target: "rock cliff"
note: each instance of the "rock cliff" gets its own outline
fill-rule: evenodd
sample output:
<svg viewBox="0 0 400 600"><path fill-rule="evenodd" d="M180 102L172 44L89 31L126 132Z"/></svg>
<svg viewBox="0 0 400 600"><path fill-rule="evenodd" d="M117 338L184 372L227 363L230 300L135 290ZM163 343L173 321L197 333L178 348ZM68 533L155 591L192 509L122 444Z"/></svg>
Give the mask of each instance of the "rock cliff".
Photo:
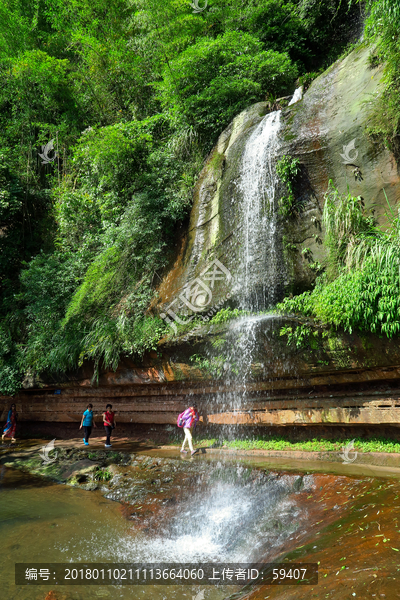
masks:
<svg viewBox="0 0 400 600"><path fill-rule="evenodd" d="M275 160L287 154L300 160L301 174L296 187L297 199L304 206L301 213L289 218L278 217L274 240L276 257L279 267L275 275L276 294L274 300L288 292L298 292L310 287L324 258L323 231L321 220L325 194L330 178L340 191L362 196L368 206L374 204L380 221L384 223L386 206L385 191L391 205L395 205L400 197L400 180L395 158L389 150L376 143L368 134L369 120L374 101L380 93L382 66L372 67L370 59L371 49L362 42L349 55L338 61L313 82L300 101L282 110ZM217 259L228 269L233 278L229 281L223 278L214 284L212 304L223 302L228 292L230 305L242 305L242 295L242 284L243 252L246 225L243 221L243 197L239 180L243 175L243 158L248 141L268 112L268 102L260 102L243 111L220 136L201 173L195 189L189 229L181 244L175 263L164 279L159 290L159 302L164 309L174 301L174 310L184 314L191 311L180 297L183 289ZM248 294L257 294L260 286L268 284L271 261L262 262L266 255L261 252L252 265L253 276ZM277 200L283 192L278 182L273 209L277 211ZM271 238L260 236L260 247L271 242Z"/></svg>

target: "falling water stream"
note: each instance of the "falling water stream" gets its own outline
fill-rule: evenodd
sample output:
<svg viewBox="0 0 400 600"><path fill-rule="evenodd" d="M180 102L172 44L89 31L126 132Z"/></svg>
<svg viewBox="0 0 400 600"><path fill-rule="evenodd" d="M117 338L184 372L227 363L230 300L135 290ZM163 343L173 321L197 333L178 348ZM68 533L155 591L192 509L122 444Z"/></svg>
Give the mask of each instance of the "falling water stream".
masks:
<svg viewBox="0 0 400 600"><path fill-rule="evenodd" d="M267 114L255 128L247 140L242 157L239 176L237 203L243 230L238 281L235 283L241 308L253 314L233 322L226 335L223 345L218 347L216 352L212 347L208 352L210 361L220 360L220 351L224 353L225 380L230 388L235 380L240 391L219 394L218 403L222 411L240 411L246 406L247 388L254 371L263 369L264 365L256 364L258 349L263 342L259 332L260 328L274 317L266 312L279 298L283 288L284 274L278 216L278 202L277 195L279 180L276 171L276 162L280 145L279 134L281 126L281 109ZM302 87L296 89L289 104L293 104L302 99Z"/></svg>
<svg viewBox="0 0 400 600"><path fill-rule="evenodd" d="M266 115L256 127L246 143L241 162L238 187L240 200L238 203L240 208L243 240L240 259L241 267L238 282L241 307L256 312L268 308L277 301L282 290L284 270L280 247L277 213L277 192L279 181L275 167L280 145L279 134L281 126L281 109ZM295 92L289 104L294 104L303 98L301 86Z"/></svg>
<svg viewBox="0 0 400 600"><path fill-rule="evenodd" d="M275 301L276 289L280 279L276 238L277 230L275 198L277 179L274 163L278 147L278 134L280 127L281 111L275 111L266 116L251 135L246 145L243 155L240 176L243 234L243 241L241 261L242 270L239 278L241 303L242 307L255 311L263 309Z"/></svg>

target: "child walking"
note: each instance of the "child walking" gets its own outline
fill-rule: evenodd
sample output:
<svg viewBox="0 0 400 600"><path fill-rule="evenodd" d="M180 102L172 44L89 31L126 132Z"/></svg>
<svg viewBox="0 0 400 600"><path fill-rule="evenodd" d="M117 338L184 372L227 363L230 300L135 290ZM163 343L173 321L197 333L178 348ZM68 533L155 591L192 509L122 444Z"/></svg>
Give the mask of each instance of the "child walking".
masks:
<svg viewBox="0 0 400 600"><path fill-rule="evenodd" d="M90 402L84 412L82 417L81 424L79 429L84 429L84 436L83 441L85 445L89 445L89 438L91 434L92 430L92 424L96 429L97 427L93 419L93 406Z"/></svg>
<svg viewBox="0 0 400 600"><path fill-rule="evenodd" d="M116 425L115 418L115 414L112 410L112 405L107 403L106 410L102 415L106 434L106 439L105 448L111 448L112 446L110 439L112 432Z"/></svg>

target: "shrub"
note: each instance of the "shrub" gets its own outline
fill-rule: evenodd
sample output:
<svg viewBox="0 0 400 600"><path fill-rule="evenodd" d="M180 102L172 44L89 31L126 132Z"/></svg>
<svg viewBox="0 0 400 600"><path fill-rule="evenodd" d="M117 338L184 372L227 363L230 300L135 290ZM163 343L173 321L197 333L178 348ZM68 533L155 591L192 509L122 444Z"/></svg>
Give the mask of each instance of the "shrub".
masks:
<svg viewBox="0 0 400 600"><path fill-rule="evenodd" d="M302 207L296 200L296 181L300 171L300 163L299 159L284 155L276 164L276 171L281 180L285 185L289 195L280 198L279 203L279 212L284 218L288 218L292 216L297 212L300 212Z"/></svg>

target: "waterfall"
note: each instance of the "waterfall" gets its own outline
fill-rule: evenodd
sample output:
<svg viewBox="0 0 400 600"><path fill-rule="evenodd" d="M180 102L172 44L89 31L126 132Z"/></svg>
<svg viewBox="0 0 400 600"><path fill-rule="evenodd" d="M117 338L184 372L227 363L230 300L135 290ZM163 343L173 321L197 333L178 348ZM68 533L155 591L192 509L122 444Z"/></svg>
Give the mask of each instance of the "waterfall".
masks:
<svg viewBox="0 0 400 600"><path fill-rule="evenodd" d="M293 498L295 477L288 475L281 477L273 473L253 472L239 463L230 465L225 461L211 465L203 463L205 470L198 472L192 484L191 494L177 505L176 513L163 523L162 532L154 535L151 540L140 536L125 540L113 553L120 553L121 559L162 560L200 561L221 560L253 561L273 555L298 530L301 520L305 518ZM236 286L240 288L241 306L254 313L265 309L278 299L283 279L277 208L278 179L274 165L279 149L279 133L281 125L281 110L266 115L250 135L243 151L237 188L237 205L240 215L242 245L240 259L241 269ZM266 313L242 318L231 323L224 339L216 339L208 358L220 366L224 360L226 390L219 393L216 403L222 412L241 411L251 409L253 396L248 384L264 367L257 352L265 342L265 321L272 318ZM205 204L199 206L198 230L206 215ZM196 255L201 252L202 236L195 248ZM224 434L229 437L231 428L228 424L224 429Z"/></svg>
<svg viewBox="0 0 400 600"><path fill-rule="evenodd" d="M279 181L275 168L276 157L279 149L279 133L281 125L281 111L277 110L266 115L250 136L246 144L242 159L240 171L239 191L241 200L241 222L244 240L240 257L241 267L238 284L242 307L255 312L275 304L282 292L284 275L284 266L281 257L281 246L277 224L277 201L276 192ZM289 105L299 101L302 97L302 88L298 87L294 93Z"/></svg>
<svg viewBox="0 0 400 600"><path fill-rule="evenodd" d="M296 103L303 98L303 88L301 85L300 87L296 89L293 95L293 96L288 104L288 106L292 105Z"/></svg>
<svg viewBox="0 0 400 600"><path fill-rule="evenodd" d="M218 404L223 412L248 410L248 405L253 393L249 388L249 382L257 376L266 376L268 370L257 350L266 343L266 332L273 327L274 315L266 313L256 315L257 312L264 311L278 301L283 291L285 274L278 218L278 189L279 179L277 175L275 165L280 146L279 135L281 124L281 110L269 113L265 116L248 138L242 155L238 188L238 208L240 212L241 237L243 241L240 250L240 270L236 286L240 300L240 306L253 314L232 322L226 334L223 346L218 346L218 353L223 352L217 356L215 350L210 351L209 358L220 363L223 359L225 372L224 379L228 388L232 389L232 384L237 383L236 390L219 394ZM297 88L289 104L297 103L302 97L302 88ZM224 430L224 435L230 435L230 429L228 425Z"/></svg>
<svg viewBox="0 0 400 600"><path fill-rule="evenodd" d="M242 269L239 283L241 288L240 293L242 306L252 310L260 310L275 300L277 283L279 279L279 269L277 255L275 194L277 181L274 162L278 147L278 134L280 127L281 111L276 111L267 115L261 122L252 134L247 142L243 155L240 174L240 183L243 235L244 240L241 259Z"/></svg>

